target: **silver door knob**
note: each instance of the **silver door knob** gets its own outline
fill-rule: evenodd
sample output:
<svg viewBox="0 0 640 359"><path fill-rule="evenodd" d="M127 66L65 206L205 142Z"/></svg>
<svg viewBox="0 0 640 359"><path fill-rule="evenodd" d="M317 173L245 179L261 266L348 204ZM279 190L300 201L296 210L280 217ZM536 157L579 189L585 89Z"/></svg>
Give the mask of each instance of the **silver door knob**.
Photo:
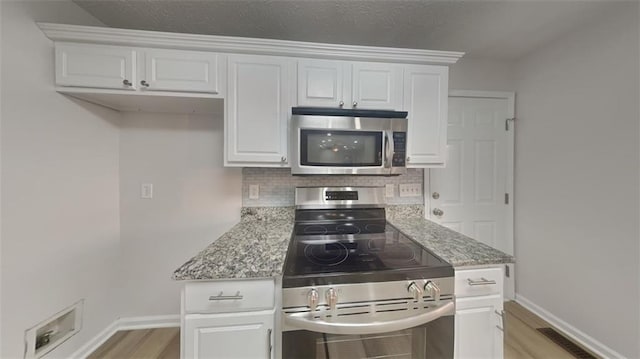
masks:
<svg viewBox="0 0 640 359"><path fill-rule="evenodd" d="M340 101L339 103L339 107L341 107L341 109L344 105L344 101Z"/></svg>
<svg viewBox="0 0 640 359"><path fill-rule="evenodd" d="M442 216L444 213L441 209L437 208L434 208L432 212L435 216Z"/></svg>
<svg viewBox="0 0 640 359"><path fill-rule="evenodd" d="M141 85L145 87L149 87L149 83L144 80L143 79L140 83Z"/></svg>
<svg viewBox="0 0 640 359"><path fill-rule="evenodd" d="M287 157L283 156L281 158L281 162L286 162L287 161Z"/></svg>
<svg viewBox="0 0 640 359"><path fill-rule="evenodd" d="M410 161L410 157L406 157L406 162L409 162Z"/></svg>
<svg viewBox="0 0 640 359"><path fill-rule="evenodd" d="M125 79L124 78L123 83L126 86L130 86L128 87L132 86L132 84L129 80Z"/></svg>
<svg viewBox="0 0 640 359"><path fill-rule="evenodd" d="M353 104L354 109L356 106L357 108L358 103L354 101Z"/></svg>
<svg viewBox="0 0 640 359"><path fill-rule="evenodd" d="M432 197L434 199L439 199L440 195L438 192L433 192Z"/></svg>

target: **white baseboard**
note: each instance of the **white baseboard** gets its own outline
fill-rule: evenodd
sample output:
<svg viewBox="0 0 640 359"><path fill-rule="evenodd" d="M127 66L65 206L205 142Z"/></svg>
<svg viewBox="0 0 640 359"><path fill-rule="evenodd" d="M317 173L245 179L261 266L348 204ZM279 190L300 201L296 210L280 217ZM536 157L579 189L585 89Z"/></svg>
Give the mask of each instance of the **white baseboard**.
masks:
<svg viewBox="0 0 640 359"><path fill-rule="evenodd" d="M71 355L71 358L83 359L92 353L105 342L109 338L119 330L118 325L118 321L117 319L113 322L102 331L78 349L75 353Z"/></svg>
<svg viewBox="0 0 640 359"><path fill-rule="evenodd" d="M139 317L127 317L118 319L118 324L119 330L125 330L144 329L155 328L180 327L180 317L177 313L176 315L151 316Z"/></svg>
<svg viewBox="0 0 640 359"><path fill-rule="evenodd" d="M96 350L110 338L114 334L118 331L123 330L146 329L155 328L180 327L180 315L174 315L153 316L137 317L132 317L118 318L92 339L76 351L71 357L79 359L84 359Z"/></svg>
<svg viewBox="0 0 640 359"><path fill-rule="evenodd" d="M516 297L515 301L559 330L569 337L582 345L596 354L604 358L623 358L625 357L612 349L561 319L534 303L521 295L516 293Z"/></svg>

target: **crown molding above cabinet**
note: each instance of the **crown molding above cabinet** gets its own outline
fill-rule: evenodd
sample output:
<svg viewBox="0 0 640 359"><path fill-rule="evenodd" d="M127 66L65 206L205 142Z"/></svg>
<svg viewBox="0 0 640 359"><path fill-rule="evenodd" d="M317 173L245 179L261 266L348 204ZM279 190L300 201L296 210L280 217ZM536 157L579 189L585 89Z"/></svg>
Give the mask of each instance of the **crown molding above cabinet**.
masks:
<svg viewBox="0 0 640 359"><path fill-rule="evenodd" d="M465 54L462 52L380 47L318 43L282 40L191 34L162 32L61 24L39 22L37 24L47 37L53 41L116 45L138 47L147 47L188 50L252 54L257 55L265 55L358 61L403 63L408 64L454 64Z"/></svg>

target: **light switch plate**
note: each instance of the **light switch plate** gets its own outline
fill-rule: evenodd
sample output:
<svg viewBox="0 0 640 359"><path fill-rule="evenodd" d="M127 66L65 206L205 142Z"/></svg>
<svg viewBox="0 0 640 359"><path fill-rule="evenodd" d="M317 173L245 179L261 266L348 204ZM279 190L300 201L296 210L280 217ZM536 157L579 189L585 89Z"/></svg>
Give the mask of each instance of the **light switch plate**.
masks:
<svg viewBox="0 0 640 359"><path fill-rule="evenodd" d="M152 199L153 197L153 184L149 183L142 183L140 189L140 197L143 199Z"/></svg>
<svg viewBox="0 0 640 359"><path fill-rule="evenodd" d="M249 185L249 199L259 199L259 185L255 184L256 185Z"/></svg>
<svg viewBox="0 0 640 359"><path fill-rule="evenodd" d="M385 185L385 189L386 193L385 196L390 198L395 196L395 185L393 184L387 184Z"/></svg>

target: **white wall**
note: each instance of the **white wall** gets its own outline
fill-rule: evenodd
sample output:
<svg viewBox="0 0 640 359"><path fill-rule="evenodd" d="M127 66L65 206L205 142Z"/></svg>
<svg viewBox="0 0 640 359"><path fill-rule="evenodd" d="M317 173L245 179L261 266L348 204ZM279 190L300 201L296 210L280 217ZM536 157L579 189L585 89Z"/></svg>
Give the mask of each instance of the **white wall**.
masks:
<svg viewBox="0 0 640 359"><path fill-rule="evenodd" d="M2 165L1 202L2 224L1 276L2 292L2 342L0 358L22 358L24 350L23 336L25 330L84 297L84 326L79 333L51 353L49 357L67 357L117 318L120 310L114 304L113 291L119 244L118 187L118 113L99 107L73 101L53 91L53 45L38 28L34 21L44 21L96 25L97 21L69 1L1 1L2 13L2 126L1 141Z"/></svg>
<svg viewBox="0 0 640 359"><path fill-rule="evenodd" d="M526 299L603 345L628 358L640 358L639 305L639 181L639 74L638 3L617 3L610 6L611 10L589 24L558 39L521 60L516 66L517 93L515 247L518 268L516 281L518 297Z"/></svg>
<svg viewBox="0 0 640 359"><path fill-rule="evenodd" d="M223 123L222 114L215 116L200 116L141 113L125 113L123 117L120 146L120 183L122 255L121 276L123 280L125 305L122 316L179 314L179 293L182 283L170 279L172 272L194 255L216 239L238 221L242 202L242 177L240 168L223 168ZM140 199L140 183L153 183L153 199Z"/></svg>
<svg viewBox="0 0 640 359"><path fill-rule="evenodd" d="M456 90L472 90L495 91L514 91L515 87L514 68L515 63L512 61L503 61L487 59L463 57L457 63L450 66L449 83L449 88Z"/></svg>

